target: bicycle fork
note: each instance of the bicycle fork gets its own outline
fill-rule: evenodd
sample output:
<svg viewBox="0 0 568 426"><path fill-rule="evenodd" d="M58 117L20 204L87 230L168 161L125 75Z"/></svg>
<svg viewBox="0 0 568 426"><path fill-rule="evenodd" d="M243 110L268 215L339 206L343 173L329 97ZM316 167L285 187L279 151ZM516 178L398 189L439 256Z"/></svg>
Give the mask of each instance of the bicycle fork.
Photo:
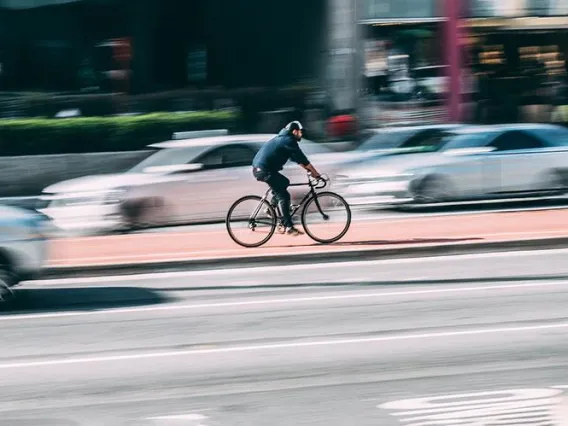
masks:
<svg viewBox="0 0 568 426"><path fill-rule="evenodd" d="M314 192L314 200L317 208L319 212L322 216L325 221L329 220L329 215L325 214L322 209L318 198L317 193Z"/></svg>

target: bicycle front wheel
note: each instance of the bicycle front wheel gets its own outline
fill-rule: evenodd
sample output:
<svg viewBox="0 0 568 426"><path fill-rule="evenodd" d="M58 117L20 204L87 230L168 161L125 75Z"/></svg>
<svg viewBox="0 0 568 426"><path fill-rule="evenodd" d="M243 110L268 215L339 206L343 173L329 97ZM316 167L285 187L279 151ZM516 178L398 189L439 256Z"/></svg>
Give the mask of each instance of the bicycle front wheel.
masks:
<svg viewBox="0 0 568 426"><path fill-rule="evenodd" d="M314 240L320 243L327 244L335 242L341 239L347 232L351 223L351 211L347 202L340 195L330 192L321 192L309 200L304 207L302 214L302 224L307 235Z"/></svg>
<svg viewBox="0 0 568 426"><path fill-rule="evenodd" d="M231 238L238 244L244 247L251 248L258 247L269 241L275 231L277 221L277 217L274 209L267 201L257 196L245 196L234 203L229 210L226 220L226 228Z"/></svg>

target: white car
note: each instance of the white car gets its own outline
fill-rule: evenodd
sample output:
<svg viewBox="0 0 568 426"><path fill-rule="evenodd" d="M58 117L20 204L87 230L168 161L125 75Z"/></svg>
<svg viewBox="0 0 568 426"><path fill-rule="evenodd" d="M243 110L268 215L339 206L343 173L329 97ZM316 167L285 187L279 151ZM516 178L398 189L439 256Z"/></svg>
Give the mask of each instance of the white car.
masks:
<svg viewBox="0 0 568 426"><path fill-rule="evenodd" d="M48 238L51 228L48 220L43 216L34 212L14 207L0 206L0 301L5 300L7 296L11 294L11 288L21 282L36 278L40 276L47 258Z"/></svg>
<svg viewBox="0 0 568 426"><path fill-rule="evenodd" d="M541 124L514 124L510 125L476 126L454 129L413 150L396 151L389 155L379 155L339 172L341 179L338 190L351 205L376 206L481 200L564 194L568 188L568 129L560 126Z"/></svg>
<svg viewBox="0 0 568 426"><path fill-rule="evenodd" d="M267 186L256 181L252 175L252 160L262 145L276 135L270 134L247 134L204 137L163 142L151 146L156 152L125 173L89 176L58 183L45 188L41 199L47 206L39 210L52 219L57 227L69 233L87 234L168 225L223 221L233 202L244 195L263 194ZM299 143L301 148L322 172L332 173L332 167L343 155L306 139ZM307 181L305 172L295 165L290 164L284 173L294 182Z"/></svg>

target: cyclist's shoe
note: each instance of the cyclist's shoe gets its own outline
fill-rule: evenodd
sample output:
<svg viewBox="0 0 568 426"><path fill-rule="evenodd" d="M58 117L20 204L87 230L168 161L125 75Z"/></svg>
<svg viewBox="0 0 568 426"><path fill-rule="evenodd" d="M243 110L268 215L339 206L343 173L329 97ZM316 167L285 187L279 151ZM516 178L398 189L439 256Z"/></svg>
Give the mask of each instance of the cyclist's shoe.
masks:
<svg viewBox="0 0 568 426"><path fill-rule="evenodd" d="M286 233L286 229L283 224L279 223L281 224L278 224L277 228L277 232L280 234L284 234Z"/></svg>
<svg viewBox="0 0 568 426"><path fill-rule="evenodd" d="M303 232L292 226L293 227L286 228L286 235L295 236L299 236L304 234Z"/></svg>

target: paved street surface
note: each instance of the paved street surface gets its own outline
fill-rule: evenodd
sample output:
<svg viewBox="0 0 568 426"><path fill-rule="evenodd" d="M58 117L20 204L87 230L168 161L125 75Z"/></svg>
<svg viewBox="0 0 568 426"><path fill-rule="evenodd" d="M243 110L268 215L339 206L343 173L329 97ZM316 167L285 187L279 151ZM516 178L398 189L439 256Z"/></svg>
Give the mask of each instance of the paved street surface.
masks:
<svg viewBox="0 0 568 426"><path fill-rule="evenodd" d="M247 269L176 272L135 276L55 280L24 284L14 305L3 307L0 366L1 424L10 426L173 425L207 426L274 425L468 425L566 425L568 378L568 320L566 312L568 301L568 250L430 258L265 267Z"/></svg>
<svg viewBox="0 0 568 426"><path fill-rule="evenodd" d="M172 233L123 235L83 238L70 238L55 240L51 248L49 265L55 267L133 263L144 263L148 262L272 255L341 251L353 251L373 249L386 249L449 244L464 244L560 237L568 236L568 223L565 210L547 210L543 211L531 211L424 217L375 221L354 221L347 235L337 243L325 246L316 243L307 236L295 237L276 234L265 246L255 249L244 249L231 240L226 230L213 230ZM332 227L335 225L321 225L325 227Z"/></svg>

